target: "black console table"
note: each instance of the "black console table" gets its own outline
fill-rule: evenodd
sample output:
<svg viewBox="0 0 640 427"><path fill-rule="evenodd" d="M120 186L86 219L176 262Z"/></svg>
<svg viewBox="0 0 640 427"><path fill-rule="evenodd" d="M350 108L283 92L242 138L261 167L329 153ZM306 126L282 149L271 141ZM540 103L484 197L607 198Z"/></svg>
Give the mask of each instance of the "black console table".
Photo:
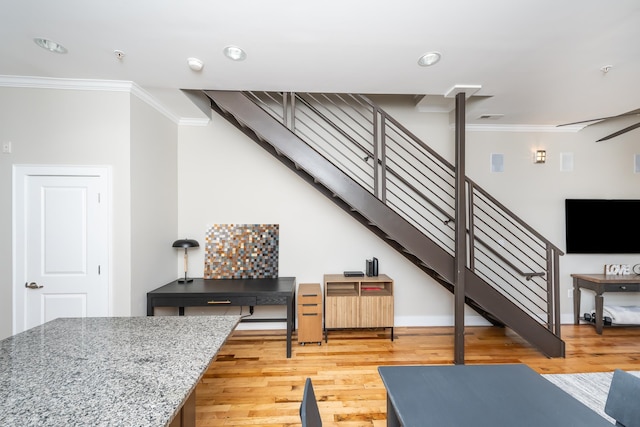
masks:
<svg viewBox="0 0 640 427"><path fill-rule="evenodd" d="M587 289L595 292L595 326L597 334L602 334L604 324L603 315L604 300L602 295L606 292L640 292L640 280L639 276L621 275L587 274L572 274L574 290L574 324L579 324L580 317L581 289Z"/></svg>
<svg viewBox="0 0 640 427"><path fill-rule="evenodd" d="M287 358L291 358L291 343L292 333L295 328L295 299L296 281L295 277L281 277L277 278L251 279L207 279L197 278L187 284L174 281L147 293L147 316L154 316L154 307L179 307L179 315L184 315L184 307L207 306L249 306L251 314L255 305L287 305L287 319L243 319L242 322L251 321L257 322L276 321L286 321L287 329L287 341L286 350Z"/></svg>

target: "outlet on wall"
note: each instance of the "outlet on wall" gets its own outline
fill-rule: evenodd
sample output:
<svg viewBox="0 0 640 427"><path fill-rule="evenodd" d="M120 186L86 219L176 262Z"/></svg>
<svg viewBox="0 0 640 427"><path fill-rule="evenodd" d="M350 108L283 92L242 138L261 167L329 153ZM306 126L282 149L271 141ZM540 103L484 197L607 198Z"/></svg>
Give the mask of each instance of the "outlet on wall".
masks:
<svg viewBox="0 0 640 427"><path fill-rule="evenodd" d="M568 289L568 298L571 299L573 298L573 289Z"/></svg>
<svg viewBox="0 0 640 427"><path fill-rule="evenodd" d="M11 144L11 142L4 142L2 145L2 152L5 153L11 153L12 149Z"/></svg>

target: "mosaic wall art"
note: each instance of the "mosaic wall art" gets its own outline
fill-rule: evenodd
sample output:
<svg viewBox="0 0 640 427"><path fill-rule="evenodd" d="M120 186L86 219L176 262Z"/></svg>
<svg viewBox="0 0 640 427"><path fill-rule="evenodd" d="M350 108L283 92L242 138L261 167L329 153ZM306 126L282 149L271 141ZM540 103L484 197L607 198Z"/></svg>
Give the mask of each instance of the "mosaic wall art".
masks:
<svg viewBox="0 0 640 427"><path fill-rule="evenodd" d="M218 224L212 226L207 232L205 238L205 258L204 279L278 278L278 266L279 224Z"/></svg>

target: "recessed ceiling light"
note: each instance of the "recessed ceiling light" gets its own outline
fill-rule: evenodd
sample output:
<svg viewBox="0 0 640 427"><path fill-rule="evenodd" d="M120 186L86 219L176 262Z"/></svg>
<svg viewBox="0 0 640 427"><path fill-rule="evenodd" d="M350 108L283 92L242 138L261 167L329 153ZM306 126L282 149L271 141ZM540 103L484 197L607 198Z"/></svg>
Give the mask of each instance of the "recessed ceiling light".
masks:
<svg viewBox="0 0 640 427"><path fill-rule="evenodd" d="M45 49L55 53L60 53L62 54L67 53L67 49L60 44L51 40L44 38L34 38L34 42L39 46Z"/></svg>
<svg viewBox="0 0 640 427"><path fill-rule="evenodd" d="M246 59L246 53L240 48L236 46L226 46L223 50L224 55L226 56L230 59L236 61L241 61L245 59Z"/></svg>
<svg viewBox="0 0 640 427"><path fill-rule="evenodd" d="M423 55L419 58L418 63L421 66L425 67L435 65L441 58L441 54L438 52L434 51L432 52L428 52Z"/></svg>

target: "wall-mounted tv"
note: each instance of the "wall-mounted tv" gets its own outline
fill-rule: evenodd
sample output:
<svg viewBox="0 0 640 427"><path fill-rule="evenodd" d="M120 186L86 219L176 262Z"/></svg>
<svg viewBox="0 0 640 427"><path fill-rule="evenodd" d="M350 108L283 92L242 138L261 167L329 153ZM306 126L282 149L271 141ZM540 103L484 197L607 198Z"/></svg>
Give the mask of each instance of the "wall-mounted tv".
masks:
<svg viewBox="0 0 640 427"><path fill-rule="evenodd" d="M633 254L640 253L640 200L578 199L566 199L565 204L566 228L566 252L577 254Z"/></svg>

